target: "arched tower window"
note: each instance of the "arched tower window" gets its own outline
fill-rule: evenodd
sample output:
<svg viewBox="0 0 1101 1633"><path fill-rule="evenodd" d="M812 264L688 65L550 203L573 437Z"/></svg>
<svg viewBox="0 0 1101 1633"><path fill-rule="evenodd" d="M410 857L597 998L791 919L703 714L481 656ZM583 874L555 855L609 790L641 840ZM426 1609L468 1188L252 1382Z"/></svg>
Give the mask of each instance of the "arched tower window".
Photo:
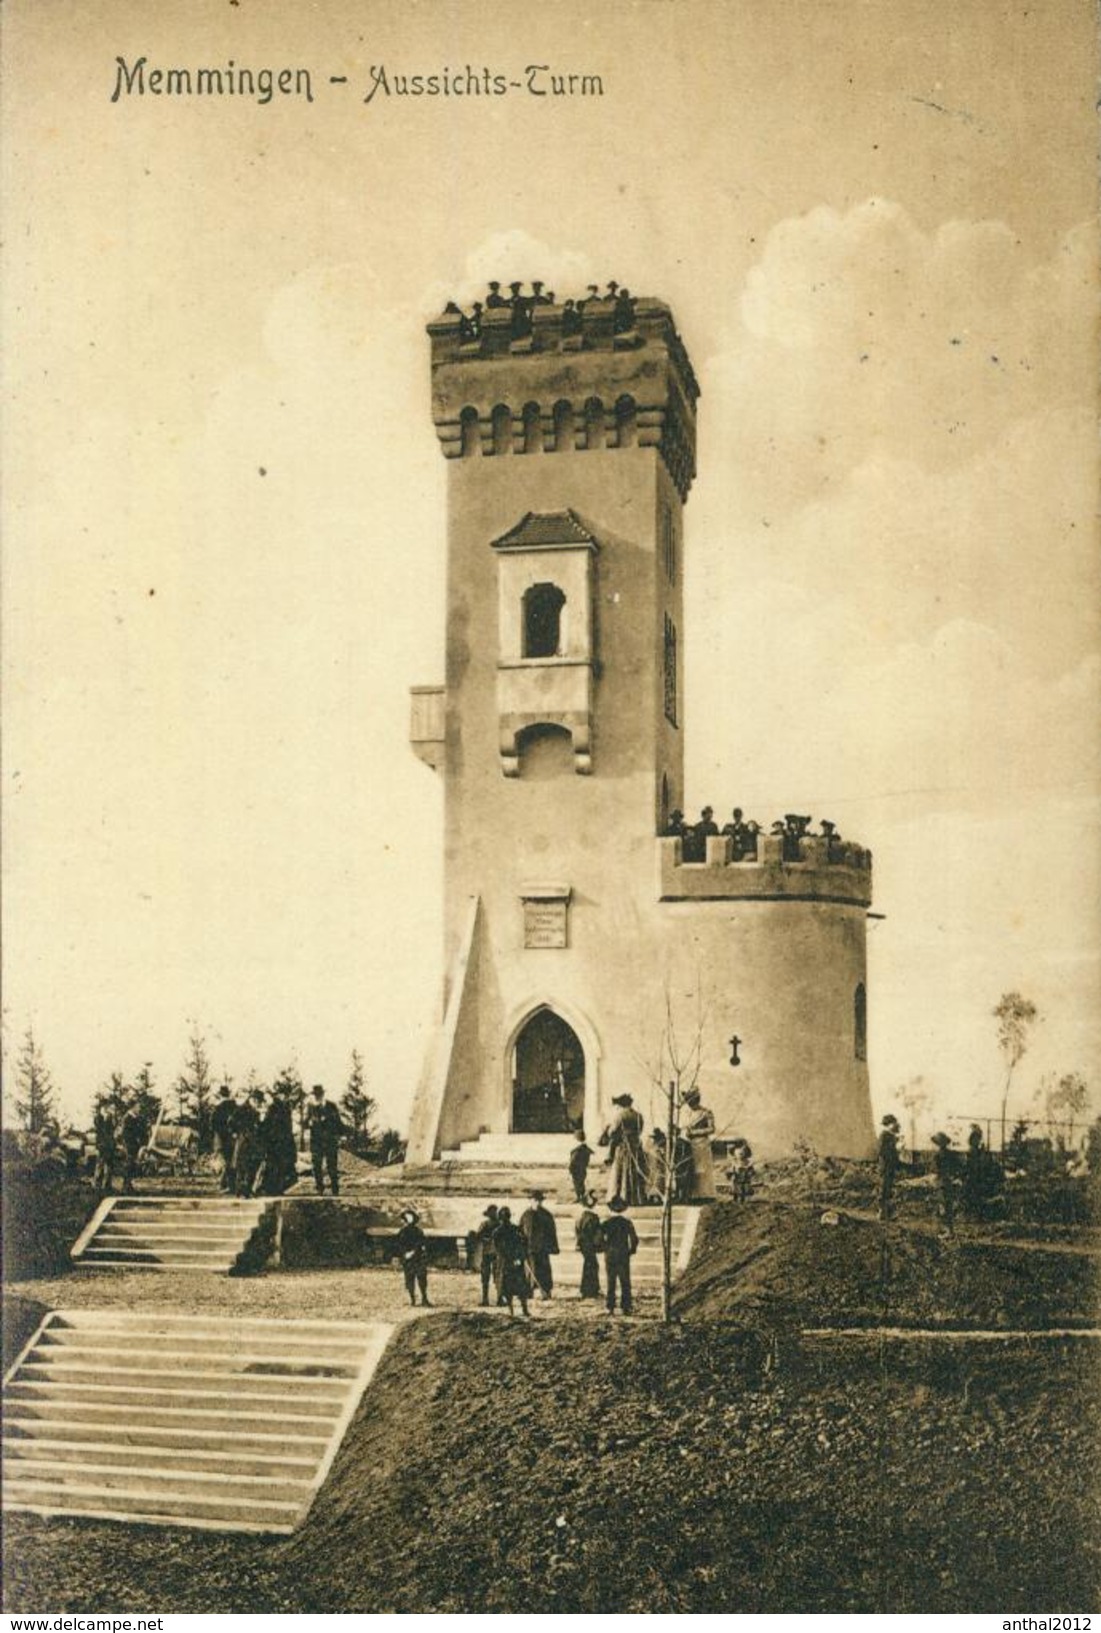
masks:
<svg viewBox="0 0 1101 1633"><path fill-rule="evenodd" d="M857 1060L867 1060L867 1005L865 985L861 983L856 986L854 994L854 1055Z"/></svg>
<svg viewBox="0 0 1101 1633"><path fill-rule="evenodd" d="M462 457L467 457L478 454L480 450L479 418L477 409L473 407L464 407L460 415L461 437L461 447Z"/></svg>
<svg viewBox="0 0 1101 1633"><path fill-rule="evenodd" d="M562 614L566 599L564 593L554 583L538 583L528 589L523 596L523 657L528 658L552 657L559 654L562 634Z"/></svg>
<svg viewBox="0 0 1101 1633"><path fill-rule="evenodd" d="M494 455L500 455L510 452L512 447L512 416L510 408L503 404L497 404L492 411L492 445Z"/></svg>
<svg viewBox="0 0 1101 1633"><path fill-rule="evenodd" d="M540 404L530 401L523 407L523 452L527 454L543 451L543 441Z"/></svg>
<svg viewBox="0 0 1101 1633"><path fill-rule="evenodd" d="M605 425L603 404L600 399L593 397L586 401L584 411L585 437L585 447L590 450L603 448L605 444Z"/></svg>
<svg viewBox="0 0 1101 1633"><path fill-rule="evenodd" d="M637 413L635 400L630 395L623 395L617 401L615 407L618 446L622 448L635 445L637 430Z"/></svg>
<svg viewBox="0 0 1101 1633"><path fill-rule="evenodd" d="M573 447L574 435L574 419L572 405L567 401L561 400L555 403L553 412L554 440L555 452L568 451Z"/></svg>

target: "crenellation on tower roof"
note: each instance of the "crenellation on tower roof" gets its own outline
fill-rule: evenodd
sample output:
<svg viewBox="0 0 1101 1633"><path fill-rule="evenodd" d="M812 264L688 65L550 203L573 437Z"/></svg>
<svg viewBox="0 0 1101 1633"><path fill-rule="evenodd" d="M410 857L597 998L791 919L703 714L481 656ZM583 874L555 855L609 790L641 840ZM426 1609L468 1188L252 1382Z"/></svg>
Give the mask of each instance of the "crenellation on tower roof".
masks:
<svg viewBox="0 0 1101 1633"><path fill-rule="evenodd" d="M497 305L476 303L468 315L453 303L427 326L431 342L433 416L443 453L449 458L655 446L684 500L695 476L695 413L700 387L668 304L609 285L610 293L556 304L544 297L516 297Z"/></svg>

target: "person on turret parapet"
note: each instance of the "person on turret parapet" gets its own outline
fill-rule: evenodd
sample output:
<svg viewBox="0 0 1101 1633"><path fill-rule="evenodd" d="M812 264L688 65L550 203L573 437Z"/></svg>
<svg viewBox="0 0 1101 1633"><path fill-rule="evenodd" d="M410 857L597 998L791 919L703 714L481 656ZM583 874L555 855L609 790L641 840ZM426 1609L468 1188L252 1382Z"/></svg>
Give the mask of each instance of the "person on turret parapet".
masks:
<svg viewBox="0 0 1101 1633"><path fill-rule="evenodd" d="M675 837L683 839L687 831L687 827L683 812L677 807L669 815L665 831L665 837Z"/></svg>
<svg viewBox="0 0 1101 1633"><path fill-rule="evenodd" d="M570 297L564 304L561 323L561 331L563 338L569 338L582 333L582 314L580 306Z"/></svg>
<svg viewBox="0 0 1101 1633"><path fill-rule="evenodd" d="M723 827L721 835L732 838L732 856L737 859L743 847L746 831L746 826L743 819L743 810L739 807L734 807L732 813L732 820Z"/></svg>
<svg viewBox="0 0 1101 1633"><path fill-rule="evenodd" d="M492 279L487 287L489 291L485 304L488 309L497 309L506 307L511 303L500 293L500 282Z"/></svg>

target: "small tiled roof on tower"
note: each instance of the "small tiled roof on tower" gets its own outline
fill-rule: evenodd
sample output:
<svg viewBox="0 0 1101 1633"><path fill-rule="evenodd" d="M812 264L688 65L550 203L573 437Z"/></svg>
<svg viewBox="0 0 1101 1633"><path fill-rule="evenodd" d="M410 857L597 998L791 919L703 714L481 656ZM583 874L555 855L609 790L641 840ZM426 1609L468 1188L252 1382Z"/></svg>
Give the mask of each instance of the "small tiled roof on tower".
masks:
<svg viewBox="0 0 1101 1633"><path fill-rule="evenodd" d="M550 512L528 512L518 524L491 544L494 549L525 549L563 545L586 545L597 549L596 541L572 509Z"/></svg>

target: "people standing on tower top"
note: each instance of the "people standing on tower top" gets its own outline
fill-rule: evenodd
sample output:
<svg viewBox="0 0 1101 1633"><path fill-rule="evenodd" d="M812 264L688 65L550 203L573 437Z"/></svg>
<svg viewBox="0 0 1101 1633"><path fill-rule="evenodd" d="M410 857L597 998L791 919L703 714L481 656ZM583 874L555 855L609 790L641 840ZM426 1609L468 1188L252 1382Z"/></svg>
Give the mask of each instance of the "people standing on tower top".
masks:
<svg viewBox="0 0 1101 1633"><path fill-rule="evenodd" d="M674 808L669 814L664 832L664 837L675 837L683 839L687 831L683 812L678 808Z"/></svg>
<svg viewBox="0 0 1101 1633"><path fill-rule="evenodd" d="M889 1221L893 1215L893 1195L895 1183L900 1166L899 1143L900 1126L898 1120L891 1113L883 1117L877 1150L877 1161L879 1176L879 1219L883 1222Z"/></svg>
<svg viewBox="0 0 1101 1633"><path fill-rule="evenodd" d="M523 296L521 282L515 282L510 285L511 297L509 303L512 312L511 333L513 339L524 338L532 332L532 300Z"/></svg>
<svg viewBox="0 0 1101 1633"><path fill-rule="evenodd" d="M626 287L619 290L615 298L615 306L613 320L613 332L619 334L629 333L634 329L635 319L635 303Z"/></svg>
<svg viewBox="0 0 1101 1633"><path fill-rule="evenodd" d="M547 304L553 304L553 293L543 293L543 282L540 280L533 280L531 285L532 291L532 303L536 305Z"/></svg>
<svg viewBox="0 0 1101 1633"><path fill-rule="evenodd" d="M612 1098L612 1104L616 1109L599 1142L609 1151L608 1164L607 1198L610 1202L619 1198L625 1205L638 1205L646 1199L646 1178L642 1144L644 1121L640 1113L634 1109L632 1097L627 1093Z"/></svg>
<svg viewBox="0 0 1101 1633"><path fill-rule="evenodd" d="M551 1258L559 1253L559 1247L554 1217L544 1205L544 1192L536 1188L530 1193L533 1206L528 1208L521 1217L519 1227L527 1246L527 1255L533 1277L543 1299L550 1299L553 1291L553 1274Z"/></svg>
<svg viewBox="0 0 1101 1633"><path fill-rule="evenodd" d="M460 315L460 329L459 334L460 340L468 341L478 339L481 333L481 317L483 308L481 302L474 302L469 316L465 315Z"/></svg>
<svg viewBox="0 0 1101 1633"><path fill-rule="evenodd" d="M591 1148L587 1145L584 1128L575 1130L575 1144L569 1155L568 1168L576 1202L582 1202L587 1192L587 1175L590 1162L593 1154Z"/></svg>
<svg viewBox="0 0 1101 1633"><path fill-rule="evenodd" d="M582 314L580 306L571 298L565 301L562 314L561 325L561 332L564 339L580 334L582 330Z"/></svg>
<svg viewBox="0 0 1101 1633"><path fill-rule="evenodd" d="M498 309L507 307L510 303L500 292L500 281L493 280L488 283L488 293L485 304L487 309Z"/></svg>
<svg viewBox="0 0 1101 1633"><path fill-rule="evenodd" d="M339 1195L339 1141L343 1126L339 1111L334 1102L327 1097L322 1084L315 1084L311 1091L312 1098L306 1110L305 1125L309 1133L311 1159L317 1194L324 1193L324 1177L327 1172L332 1196Z"/></svg>

